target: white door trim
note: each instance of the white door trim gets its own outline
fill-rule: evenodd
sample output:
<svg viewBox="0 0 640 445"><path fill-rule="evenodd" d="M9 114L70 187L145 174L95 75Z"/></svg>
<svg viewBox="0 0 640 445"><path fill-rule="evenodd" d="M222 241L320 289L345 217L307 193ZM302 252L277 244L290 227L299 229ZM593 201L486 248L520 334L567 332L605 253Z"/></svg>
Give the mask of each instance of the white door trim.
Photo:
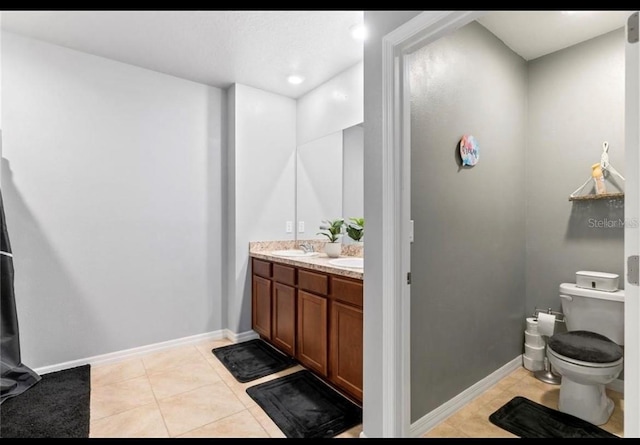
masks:
<svg viewBox="0 0 640 445"><path fill-rule="evenodd" d="M640 217L640 133L640 43L628 43L626 29L625 34L625 162L625 229L624 233L625 265L629 256L640 254L640 229L637 224ZM629 283L628 271L625 269L625 347L624 392L625 396L624 405L624 438L640 437L640 425L637 421L640 417L640 328L638 324L640 317L640 303L638 299L640 292L638 286Z"/></svg>
<svg viewBox="0 0 640 445"><path fill-rule="evenodd" d="M382 38L382 86L383 98L382 143L383 161L382 168L383 258L382 293L383 315L382 326L384 334L382 347L383 365L383 422L382 429L384 437L409 437L411 424L410 399L410 297L407 275L409 271L409 229L410 201L408 191L410 149L409 102L407 98L405 56L415 48L435 40L472 21L484 13L472 11L425 11Z"/></svg>

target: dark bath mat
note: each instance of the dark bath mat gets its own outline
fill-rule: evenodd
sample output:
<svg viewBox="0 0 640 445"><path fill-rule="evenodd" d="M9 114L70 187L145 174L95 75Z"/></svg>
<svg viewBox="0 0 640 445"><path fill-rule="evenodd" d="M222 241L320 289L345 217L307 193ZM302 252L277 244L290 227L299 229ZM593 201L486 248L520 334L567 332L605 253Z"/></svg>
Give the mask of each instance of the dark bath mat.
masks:
<svg viewBox="0 0 640 445"><path fill-rule="evenodd" d="M5 438L89 438L90 404L90 365L82 366L42 375L40 381L23 393L19 395L6 400L0 405L0 437Z"/></svg>
<svg viewBox="0 0 640 445"><path fill-rule="evenodd" d="M238 381L242 383L248 382L274 373L291 367L297 364L296 360L278 351L259 338L249 341L213 349L212 352L225 366Z"/></svg>
<svg viewBox="0 0 640 445"><path fill-rule="evenodd" d="M517 396L489 416L489 420L494 424L522 438L620 438L608 432L597 426L572 415L555 410L522 397Z"/></svg>
<svg viewBox="0 0 640 445"><path fill-rule="evenodd" d="M247 388L246 392L269 416L278 426L288 438L331 438L362 422L362 409L323 382L309 371L303 370L277 379Z"/></svg>

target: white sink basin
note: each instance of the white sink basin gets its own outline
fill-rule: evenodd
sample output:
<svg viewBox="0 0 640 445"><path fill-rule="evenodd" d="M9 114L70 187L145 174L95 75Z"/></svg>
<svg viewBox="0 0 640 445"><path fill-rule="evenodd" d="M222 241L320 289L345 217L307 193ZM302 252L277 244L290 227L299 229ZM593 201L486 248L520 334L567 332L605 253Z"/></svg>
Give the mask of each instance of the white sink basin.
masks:
<svg viewBox="0 0 640 445"><path fill-rule="evenodd" d="M276 251L272 251L271 254L276 256L287 257L304 258L320 256L318 252L305 252L302 250L278 250Z"/></svg>
<svg viewBox="0 0 640 445"><path fill-rule="evenodd" d="M341 258L330 260L328 263L335 266L353 268L359 268L359 269L363 268L363 258L356 257L352 258Z"/></svg>

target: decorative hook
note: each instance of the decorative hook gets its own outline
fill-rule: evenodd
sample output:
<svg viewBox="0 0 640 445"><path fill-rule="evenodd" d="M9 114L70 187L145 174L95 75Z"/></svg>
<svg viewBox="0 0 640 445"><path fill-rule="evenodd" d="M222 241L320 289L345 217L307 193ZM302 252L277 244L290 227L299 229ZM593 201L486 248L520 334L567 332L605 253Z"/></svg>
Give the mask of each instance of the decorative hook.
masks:
<svg viewBox="0 0 640 445"><path fill-rule="evenodd" d="M602 145L603 149L603 152L601 156L601 160L600 164L602 169L605 170L609 167L609 160L608 153L609 145L608 141L604 141Z"/></svg>

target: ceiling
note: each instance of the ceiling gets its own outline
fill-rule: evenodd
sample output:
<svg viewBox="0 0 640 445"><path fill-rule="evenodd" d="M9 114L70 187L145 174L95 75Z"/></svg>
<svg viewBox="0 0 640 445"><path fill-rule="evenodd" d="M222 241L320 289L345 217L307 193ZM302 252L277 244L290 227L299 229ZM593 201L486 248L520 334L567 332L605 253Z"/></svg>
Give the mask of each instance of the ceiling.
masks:
<svg viewBox="0 0 640 445"><path fill-rule="evenodd" d="M633 11L493 11L476 20L503 41L510 48L526 60L531 60L598 36L625 26L626 21Z"/></svg>
<svg viewBox="0 0 640 445"><path fill-rule="evenodd" d="M221 88L226 88L236 82L293 98L299 97L363 59L363 41L352 38L350 27L363 22L363 11L240 11L2 11L2 29L77 50ZM299 86L288 83L286 79L290 74L298 74L306 79Z"/></svg>
<svg viewBox="0 0 640 445"><path fill-rule="evenodd" d="M350 27L363 22L363 12L350 10L264 11L2 11L2 29L77 50L221 88L240 83L293 98L298 98L363 59L363 42L351 38ZM559 11L491 11L477 20L527 61L539 57L624 26L630 11L577 11L570 13ZM299 74L306 80L298 85L289 84L286 79L289 74Z"/></svg>

